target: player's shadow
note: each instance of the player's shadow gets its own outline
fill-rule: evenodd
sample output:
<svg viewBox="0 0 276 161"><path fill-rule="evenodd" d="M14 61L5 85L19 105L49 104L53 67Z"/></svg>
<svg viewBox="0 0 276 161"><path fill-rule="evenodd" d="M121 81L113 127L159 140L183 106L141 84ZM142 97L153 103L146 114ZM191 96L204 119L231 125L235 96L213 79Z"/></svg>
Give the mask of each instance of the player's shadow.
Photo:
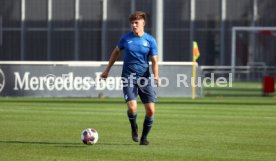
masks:
<svg viewBox="0 0 276 161"><path fill-rule="evenodd" d="M0 141L0 143L17 144L36 144L47 145L51 145L60 147L69 148L79 147L81 148L90 147L86 145L85 145L81 143L70 143L54 142L46 142L40 141L42 142L36 141L38 142L32 141L33 142L29 141ZM120 145L122 146L126 146L137 145L135 144L130 144L130 143L128 144L124 143L126 144L118 143L119 144L115 143L100 143L102 142L96 144L103 145L107 145L112 146L116 145L116 146Z"/></svg>
<svg viewBox="0 0 276 161"><path fill-rule="evenodd" d="M54 142L46 142L40 141L42 142L38 141L0 141L0 143L16 144L35 144L46 145L50 145L64 147L87 147L83 145L84 144L78 143L70 143Z"/></svg>

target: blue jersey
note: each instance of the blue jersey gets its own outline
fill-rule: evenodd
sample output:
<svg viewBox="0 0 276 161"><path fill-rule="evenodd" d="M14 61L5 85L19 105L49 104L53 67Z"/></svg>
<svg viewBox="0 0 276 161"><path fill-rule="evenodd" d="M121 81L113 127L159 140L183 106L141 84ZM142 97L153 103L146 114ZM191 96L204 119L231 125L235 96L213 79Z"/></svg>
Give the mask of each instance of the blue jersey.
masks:
<svg viewBox="0 0 276 161"><path fill-rule="evenodd" d="M144 35L140 37L133 34L135 33L131 32L128 32L121 37L118 44L118 48L125 51L124 52L124 61L122 73L122 77L128 78L131 74L135 74L136 75L132 75L137 78L142 77L146 77L147 79L150 75L149 68L149 56L156 56L157 54L157 47L155 39L149 34L148 33L144 33Z"/></svg>

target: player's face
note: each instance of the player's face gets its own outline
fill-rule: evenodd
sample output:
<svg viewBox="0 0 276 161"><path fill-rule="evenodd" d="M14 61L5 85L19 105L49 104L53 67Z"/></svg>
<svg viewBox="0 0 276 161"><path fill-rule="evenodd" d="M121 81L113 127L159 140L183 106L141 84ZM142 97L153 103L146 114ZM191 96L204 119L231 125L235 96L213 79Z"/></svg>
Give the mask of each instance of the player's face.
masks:
<svg viewBox="0 0 276 161"><path fill-rule="evenodd" d="M135 20L131 22L131 28L134 33L139 35L139 34L144 32L144 29L145 23L144 19L138 19L140 20Z"/></svg>

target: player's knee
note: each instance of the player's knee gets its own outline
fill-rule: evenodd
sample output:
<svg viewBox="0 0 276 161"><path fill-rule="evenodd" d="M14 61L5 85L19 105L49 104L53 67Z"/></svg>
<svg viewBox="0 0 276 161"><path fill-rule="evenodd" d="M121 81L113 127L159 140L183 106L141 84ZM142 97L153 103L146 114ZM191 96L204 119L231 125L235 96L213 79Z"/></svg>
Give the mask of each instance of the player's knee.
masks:
<svg viewBox="0 0 276 161"><path fill-rule="evenodd" d="M147 108L146 111L147 116L150 117L154 117L155 112L155 108L153 107L149 108Z"/></svg>
<svg viewBox="0 0 276 161"><path fill-rule="evenodd" d="M137 110L137 105L136 101L128 101L127 103L128 109L131 113L135 113Z"/></svg>
<svg viewBox="0 0 276 161"><path fill-rule="evenodd" d="M149 117L154 117L155 111L156 110L150 109L152 110L148 110L147 115Z"/></svg>

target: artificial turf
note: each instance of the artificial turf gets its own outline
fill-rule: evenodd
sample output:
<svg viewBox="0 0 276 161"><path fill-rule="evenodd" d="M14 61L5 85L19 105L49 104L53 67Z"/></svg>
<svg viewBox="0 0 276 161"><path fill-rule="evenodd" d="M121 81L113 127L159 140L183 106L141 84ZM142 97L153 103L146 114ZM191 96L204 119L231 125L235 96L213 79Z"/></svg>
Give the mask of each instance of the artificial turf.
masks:
<svg viewBox="0 0 276 161"><path fill-rule="evenodd" d="M152 130L148 138L150 142L150 146L141 146L131 140L130 126L126 114L126 106L121 98L108 98L104 99L88 98L0 98L0 161L84 161L88 160L99 161L193 161L244 161L248 160L269 161L276 160L276 97L250 97L206 97L193 100L189 98L160 98L156 106L156 115ZM94 128L98 131L100 138L96 145L89 146L82 143L80 137L81 131L89 127ZM143 120L145 115L143 107L139 102L138 117L139 134L141 134Z"/></svg>

